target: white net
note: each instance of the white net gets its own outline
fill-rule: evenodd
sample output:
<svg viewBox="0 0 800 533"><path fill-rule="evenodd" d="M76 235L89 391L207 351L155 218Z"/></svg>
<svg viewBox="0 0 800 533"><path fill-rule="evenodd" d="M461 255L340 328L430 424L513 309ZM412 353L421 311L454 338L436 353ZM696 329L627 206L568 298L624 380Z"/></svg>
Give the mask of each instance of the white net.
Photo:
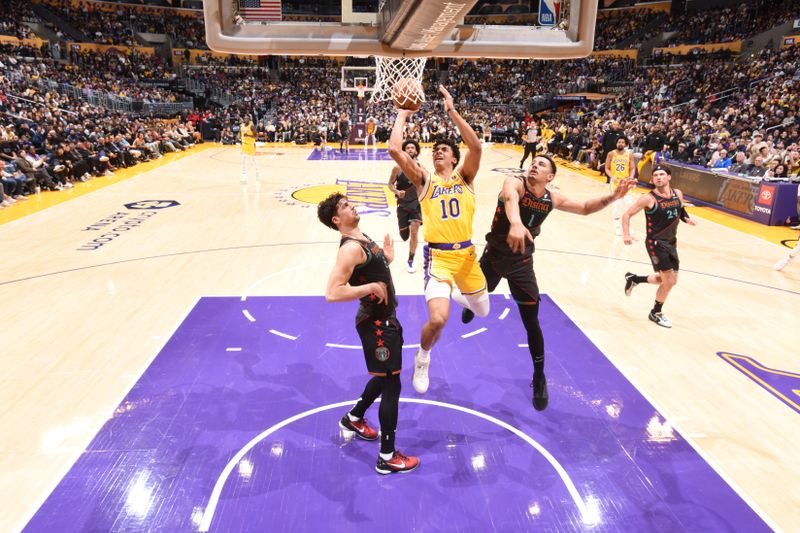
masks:
<svg viewBox="0 0 800 533"><path fill-rule="evenodd" d="M376 79L370 102L378 102L394 100L396 102L405 102L413 104L419 104L425 101L425 97L422 82L423 73L427 58L387 57L376 56Z"/></svg>

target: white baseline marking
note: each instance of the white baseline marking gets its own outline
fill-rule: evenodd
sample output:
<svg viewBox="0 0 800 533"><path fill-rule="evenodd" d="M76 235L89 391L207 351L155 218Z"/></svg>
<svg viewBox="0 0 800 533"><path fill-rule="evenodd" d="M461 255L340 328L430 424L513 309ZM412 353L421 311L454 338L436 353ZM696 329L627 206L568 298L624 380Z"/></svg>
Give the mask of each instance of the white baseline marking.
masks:
<svg viewBox="0 0 800 533"><path fill-rule="evenodd" d="M420 344L405 344L403 347L403 349L415 349L420 348Z"/></svg>
<svg viewBox="0 0 800 533"><path fill-rule="evenodd" d="M581 497L575 485L564 468L546 448L522 431L490 415L468 408L453 404L431 400L415 398L400 398L400 402L430 405L460 411L483 419L511 432L537 450L550 464L558 474L584 519L588 523L593 523L596 518L596 509L592 509ZM230 474L236 466L253 447L273 433L294 422L324 411L353 405L354 400L348 400L311 409L288 418L272 426L252 439L231 458L216 481L199 526L199 532L208 532L224 486Z"/></svg>
<svg viewBox="0 0 800 533"><path fill-rule="evenodd" d="M246 310L242 310L243 315L251 322L255 322L256 320L250 313L249 311L245 309Z"/></svg>
<svg viewBox="0 0 800 533"><path fill-rule="evenodd" d="M277 336L292 340L297 340L298 336L293 336L270 328L269 332Z"/></svg>
<svg viewBox="0 0 800 533"><path fill-rule="evenodd" d="M518 344L518 347L521 348L527 348L530 346L526 343L524 344Z"/></svg>
<svg viewBox="0 0 800 533"><path fill-rule="evenodd" d="M510 308L506 307L498 318L499 320L503 320L506 318L510 311Z"/></svg>
<svg viewBox="0 0 800 533"><path fill-rule="evenodd" d="M243 348L239 347L228 347L227 349L226 347L226 352L241 352Z"/></svg>
<svg viewBox="0 0 800 533"><path fill-rule="evenodd" d="M477 335L486 331L488 330L485 326L474 331L461 335L461 338L468 338Z"/></svg>
<svg viewBox="0 0 800 533"><path fill-rule="evenodd" d="M31 506L11 531L22 531L23 527L28 523L56 489L57 485L64 479L73 466L83 454L100 430L105 418L101 418L99 425L87 431L83 443L75 447L74 457L67 461L65 469L58 475L53 476L54 482L50 488L40 492L41 496L37 502ZM121 393L117 401L111 403L112 406L108 414L108 419L113 412L123 401L137 383L147 369L166 345L169 339L173 337L175 333L188 317L191 312L197 305L202 298L198 297L171 329L164 331L171 331L171 333L163 336L163 343L147 359L142 361L141 370L136 374L129 374L138 378L131 381L129 387Z"/></svg>
<svg viewBox="0 0 800 533"><path fill-rule="evenodd" d="M618 364L612 352L608 351L595 339L590 331L585 329L566 311L565 307L559 305L550 294L551 299L558 307L605 356L649 403L657 410L700 456L754 511L773 531L781 531L776 522L746 493L737 485L729 475L716 464L711 458L694 440L691 433L682 429L678 420L689 419L689 417L669 416L666 411L659 406L644 389L638 386L631 377L631 368Z"/></svg>
<svg viewBox="0 0 800 533"><path fill-rule="evenodd" d="M355 349L359 350L363 349L363 347L359 345L350 345L340 344L330 343L326 343L325 346L334 348L351 349Z"/></svg>

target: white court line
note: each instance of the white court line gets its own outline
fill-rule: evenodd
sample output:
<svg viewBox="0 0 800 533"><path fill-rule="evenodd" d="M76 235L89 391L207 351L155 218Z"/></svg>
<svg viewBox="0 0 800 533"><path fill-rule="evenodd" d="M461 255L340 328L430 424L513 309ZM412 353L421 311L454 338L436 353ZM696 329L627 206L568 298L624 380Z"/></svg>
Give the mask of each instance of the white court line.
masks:
<svg viewBox="0 0 800 533"><path fill-rule="evenodd" d="M325 346L334 348L351 349L355 349L359 350L363 349L363 347L359 345L350 345L340 344L330 343L326 343Z"/></svg>
<svg viewBox="0 0 800 533"><path fill-rule="evenodd" d="M415 349L420 348L420 344L405 344L403 347L403 349Z"/></svg>
<svg viewBox="0 0 800 533"><path fill-rule="evenodd" d="M315 266L326 264L330 264L330 261L317 261L319 262L308 263L298 266L294 266L274 272L258 280L252 284L245 290L243 295L240 297L240 301L244 302L247 300L249 293L259 285L268 279L298 270Z"/></svg>
<svg viewBox="0 0 800 533"><path fill-rule="evenodd" d="M461 335L461 338L468 338L477 335L486 331L488 330L485 326L474 331Z"/></svg>
<svg viewBox="0 0 800 533"><path fill-rule="evenodd" d="M555 306L577 326L580 330L603 354L631 384L663 417L684 439L694 450L729 486L773 531L781 531L776 522L758 506L754 500L736 484L730 476L715 463L705 451L701 449L693 439L693 434L681 429L679 420L689 420L689 417L679 416L671 417L667 416L667 412L660 407L645 390L639 387L630 376L630 369L617 363L609 351L603 348L601 344L594 339L590 331L585 329L574 319L567 312L562 306L557 303L553 295L548 294Z"/></svg>
<svg viewBox="0 0 800 533"><path fill-rule="evenodd" d="M239 347L228 347L227 349L226 347L226 352L241 352L243 348Z"/></svg>
<svg viewBox="0 0 800 533"><path fill-rule="evenodd" d="M199 302L202 297L197 297L176 324L170 329L171 333L164 336L163 342L142 365L139 374L133 374L137 378L132 380L129 387L121 394L117 401L113 402L108 416L99 418L99 425L92 431L87 431L85 441L75 449L74 459L67 461L67 465L60 475L53 476L54 480L50 489L41 492L39 500L30 507L12 531L21 531L28 523L56 489L88 447L92 441L102 428L106 421L110 419L117 408L123 401L138 382L141 377L160 353Z"/></svg>
<svg viewBox="0 0 800 533"><path fill-rule="evenodd" d="M293 336L270 328L269 332L277 336L278 336L291 340L297 340L298 336Z"/></svg>
<svg viewBox="0 0 800 533"><path fill-rule="evenodd" d="M499 320L503 320L506 318L510 311L510 308L506 307L498 318Z"/></svg>
<svg viewBox="0 0 800 533"><path fill-rule="evenodd" d="M506 300L510 299L510 294L507 293L503 295Z"/></svg>
<svg viewBox="0 0 800 533"><path fill-rule="evenodd" d="M518 344L518 347L521 348L527 348L530 346L526 343L524 344Z"/></svg>
<svg viewBox="0 0 800 533"><path fill-rule="evenodd" d="M400 402L422 404L446 408L466 413L488 421L511 432L537 450L550 464L558 474L579 510L586 525L598 522L597 510L582 499L575 485L564 468L547 449L531 437L515 427L490 415L468 408L453 404L431 400L415 398L400 398ZM199 526L199 532L208 532L225 484L232 471L250 450L273 433L294 422L324 411L353 405L353 400L326 405L308 410L286 419L272 426L252 439L233 456L226 465L216 481Z"/></svg>
<svg viewBox="0 0 800 533"><path fill-rule="evenodd" d="M244 309L245 310L242 310L243 315L251 322L255 322L256 320L250 313L248 310Z"/></svg>

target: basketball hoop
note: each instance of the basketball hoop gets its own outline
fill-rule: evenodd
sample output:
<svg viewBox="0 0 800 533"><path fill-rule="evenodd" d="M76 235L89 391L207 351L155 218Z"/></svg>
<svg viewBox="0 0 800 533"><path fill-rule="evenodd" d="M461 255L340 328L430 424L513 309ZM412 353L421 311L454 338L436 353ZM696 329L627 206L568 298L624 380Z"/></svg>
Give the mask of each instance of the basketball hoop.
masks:
<svg viewBox="0 0 800 533"><path fill-rule="evenodd" d="M427 58L423 57L414 58L408 57L389 57L375 56L376 66L376 79L373 92L371 96L371 102L378 102L396 100L407 100L417 103L425 102L425 97L422 82L423 73ZM415 80L419 83L398 83L402 80Z"/></svg>

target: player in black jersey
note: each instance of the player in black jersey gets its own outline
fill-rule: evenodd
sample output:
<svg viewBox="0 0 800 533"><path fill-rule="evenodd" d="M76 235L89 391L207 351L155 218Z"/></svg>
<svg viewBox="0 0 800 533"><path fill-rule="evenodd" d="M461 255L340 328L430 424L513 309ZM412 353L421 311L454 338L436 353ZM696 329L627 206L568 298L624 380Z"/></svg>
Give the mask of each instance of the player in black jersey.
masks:
<svg viewBox="0 0 800 533"><path fill-rule="evenodd" d="M395 195L397 199L397 212L398 222L401 238L405 241L409 240L409 254L407 264L407 270L410 274L415 272L414 259L418 243L419 228L422 223L422 215L416 186L405 175L399 166L395 165L391 173L388 187ZM420 152L420 145L415 140L405 140L402 145L402 149L416 162Z"/></svg>
<svg viewBox="0 0 800 533"><path fill-rule="evenodd" d="M381 447L376 469L379 474L404 473L415 469L420 463L418 457L405 456L394 447L401 387L400 376L402 365L402 328L395 314L397 302L389 265L394 255L393 244L388 234L384 238L383 249L358 229L359 215L344 195L335 192L318 205L318 218L327 226L340 232L341 238L336 264L330 274L326 290L326 301L334 302L361 300L356 317L356 328L362 343L368 372L373 375L356 404L340 421L340 427L354 432L364 440L376 440L379 434L364 420L364 414L378 396L382 397L379 412L381 435Z"/></svg>
<svg viewBox="0 0 800 533"><path fill-rule="evenodd" d="M662 314L662 307L670 291L678 281L679 259L677 251L677 227L680 220L695 226L697 221L690 217L683 206L683 195L681 191L670 187L671 172L668 167L661 165L655 167L652 174L652 182L655 186L655 190L640 197L623 215L622 219L624 244L629 245L634 241L629 232L631 217L644 208L647 222L646 248L656 274L645 276L639 276L632 273L626 273L625 294L629 296L636 285L640 283L659 284L654 306L647 317L661 327L672 328L670 320Z"/></svg>
<svg viewBox="0 0 800 533"><path fill-rule="evenodd" d="M546 187L555 177L557 166L549 156L539 155L534 158L525 176L510 176L505 179L498 201L490 232L486 236L487 243L480 262L490 292L494 290L503 276L507 279L511 294L518 306L521 318L527 333L529 350L533 361L533 405L536 410L544 410L548 403L547 383L544 372L544 340L538 318L539 304L539 290L533 266L534 240L540 233L542 224L554 208L576 214L586 215L599 211L624 195L635 186L635 179L623 179L611 194L581 202L575 201L556 191L552 191ZM462 313L462 322L470 322L474 316L471 311L465 309Z"/></svg>

